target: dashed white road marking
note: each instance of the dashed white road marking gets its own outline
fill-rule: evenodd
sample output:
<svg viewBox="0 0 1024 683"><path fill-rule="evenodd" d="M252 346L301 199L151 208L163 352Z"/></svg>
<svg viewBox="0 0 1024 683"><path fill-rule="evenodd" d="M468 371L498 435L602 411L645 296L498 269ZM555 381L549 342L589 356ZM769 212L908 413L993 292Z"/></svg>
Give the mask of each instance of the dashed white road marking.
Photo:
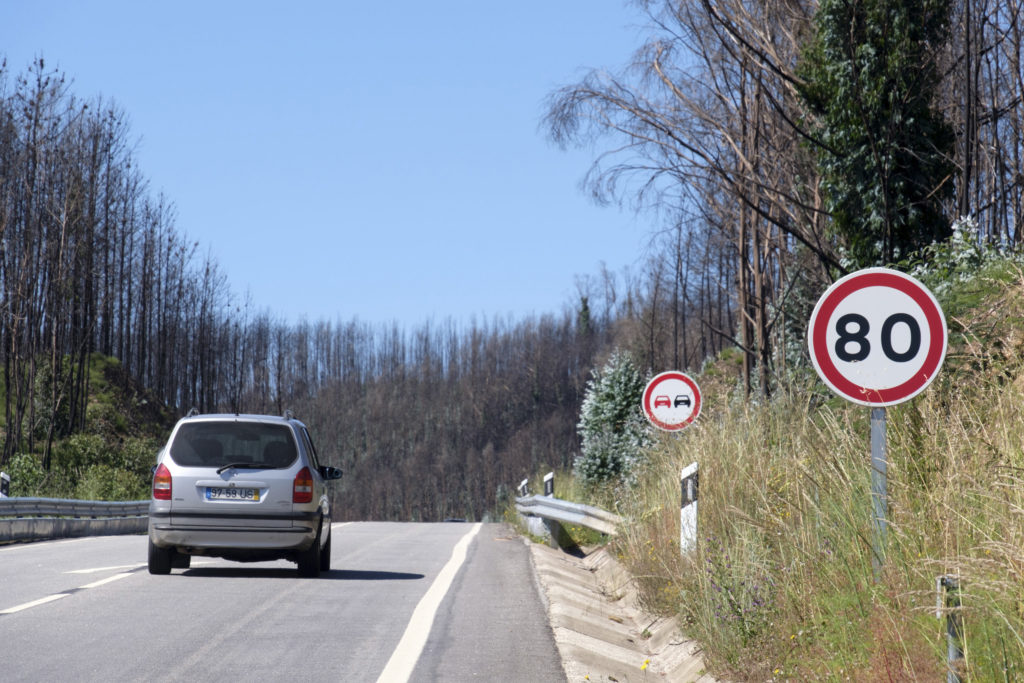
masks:
<svg viewBox="0 0 1024 683"><path fill-rule="evenodd" d="M0 610L0 615L12 614L60 599L71 595L71 593L58 593L33 601L2 610Z"/></svg>
<svg viewBox="0 0 1024 683"><path fill-rule="evenodd" d="M79 591L96 588L133 575L137 569L147 566L143 563L113 567L94 568L69 571L65 574L86 574L123 569L128 569L129 571L117 573L102 579L68 590L8 608L0 609L0 616L12 614L46 604L71 595Z"/></svg>
<svg viewBox="0 0 1024 683"><path fill-rule="evenodd" d="M67 597L77 591L99 587L127 577L132 575L134 571L146 566L146 563L136 563L136 564L80 569L67 571L66 574L91 574L109 571L128 570L79 587L67 592L57 593L43 598L0 610L0 615L5 615L12 614L39 606ZM441 577L452 563L450 560L431 588L432 592L440 581ZM332 523L332 530L349 525L352 522ZM200 566L215 563L206 559L205 561L192 562L192 566ZM470 537L478 531L477 527L467 535ZM447 590L447 583L442 591L441 598ZM468 542L465 537L460 543L460 546L464 541L468 547ZM429 633L430 621L427 621L427 629ZM80 541L83 539L68 539L72 541ZM465 550L463 547L463 559L464 561ZM452 574L457 571L458 567L456 566ZM449 577L448 584L452 581ZM418 647L422 650L422 644ZM4 551L9 548L3 548ZM433 610L436 611L436 605Z"/></svg>
<svg viewBox="0 0 1024 683"><path fill-rule="evenodd" d="M114 581L122 579L132 575L133 574L125 572L113 575L89 584L80 587L80 589L88 589L98 587Z"/></svg>
<svg viewBox="0 0 1024 683"><path fill-rule="evenodd" d="M133 570L147 565L144 563L137 563L135 564L92 568L72 570L64 572L68 574L86 574L120 570Z"/></svg>

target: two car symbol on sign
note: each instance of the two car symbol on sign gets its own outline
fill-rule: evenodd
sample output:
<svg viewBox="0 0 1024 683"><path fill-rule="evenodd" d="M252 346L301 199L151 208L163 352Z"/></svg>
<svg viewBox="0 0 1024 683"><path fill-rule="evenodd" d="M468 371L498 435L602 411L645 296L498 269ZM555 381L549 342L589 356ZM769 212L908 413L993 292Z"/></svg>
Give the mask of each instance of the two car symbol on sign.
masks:
<svg viewBox="0 0 1024 683"><path fill-rule="evenodd" d="M667 395L660 395L655 397L654 404L654 408L661 408L662 407L669 408L673 407L673 403ZM684 406L689 408L691 405L691 400L689 396L685 395L676 395L674 401L674 407Z"/></svg>

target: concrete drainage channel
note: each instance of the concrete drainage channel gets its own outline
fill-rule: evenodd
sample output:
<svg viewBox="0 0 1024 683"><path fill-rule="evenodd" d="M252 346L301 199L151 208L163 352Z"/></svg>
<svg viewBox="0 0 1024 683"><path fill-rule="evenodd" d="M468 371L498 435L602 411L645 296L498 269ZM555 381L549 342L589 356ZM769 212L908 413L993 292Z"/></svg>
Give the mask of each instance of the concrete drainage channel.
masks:
<svg viewBox="0 0 1024 683"><path fill-rule="evenodd" d="M549 618L569 683L584 681L616 681L620 683L658 680L682 683L709 683L717 680L705 673L698 643L683 636L675 620L648 616L639 610L636 592L630 577L603 547L580 557L550 547L526 541L530 545L535 570L547 600Z"/></svg>

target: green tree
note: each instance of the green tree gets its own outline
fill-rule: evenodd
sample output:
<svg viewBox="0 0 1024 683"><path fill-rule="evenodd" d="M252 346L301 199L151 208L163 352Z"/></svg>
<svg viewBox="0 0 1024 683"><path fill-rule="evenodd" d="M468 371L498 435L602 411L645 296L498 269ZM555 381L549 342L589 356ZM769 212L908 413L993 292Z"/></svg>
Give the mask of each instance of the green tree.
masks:
<svg viewBox="0 0 1024 683"><path fill-rule="evenodd" d="M594 371L593 377L588 383L582 406L578 432L581 438L581 453L574 461L574 473L584 484L593 485L620 479L628 479L634 470L650 440L648 426L641 412L641 402L645 383L628 352L615 351L602 369Z"/></svg>
<svg viewBox="0 0 1024 683"><path fill-rule="evenodd" d="M855 268L892 263L950 234L950 222L943 216L942 203L952 195L954 135L950 126L932 106L941 77L935 57L949 35L950 0L822 0L816 19L817 32L801 63L802 93L816 118L819 161L824 199L837 235L843 239Z"/></svg>
<svg viewBox="0 0 1024 683"><path fill-rule="evenodd" d="M11 478L11 488L10 493L11 497L31 497L39 495L46 479L46 473L39 458L29 453L16 453L8 462L4 468Z"/></svg>

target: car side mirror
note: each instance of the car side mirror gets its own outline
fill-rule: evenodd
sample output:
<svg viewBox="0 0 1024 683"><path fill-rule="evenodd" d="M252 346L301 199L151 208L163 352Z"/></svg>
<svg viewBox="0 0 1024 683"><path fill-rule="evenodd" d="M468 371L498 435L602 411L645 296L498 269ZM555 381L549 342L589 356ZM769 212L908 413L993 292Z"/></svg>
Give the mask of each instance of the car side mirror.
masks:
<svg viewBox="0 0 1024 683"><path fill-rule="evenodd" d="M327 466L320 466L320 475L326 480L334 480L341 479L343 475L343 471L339 468Z"/></svg>

